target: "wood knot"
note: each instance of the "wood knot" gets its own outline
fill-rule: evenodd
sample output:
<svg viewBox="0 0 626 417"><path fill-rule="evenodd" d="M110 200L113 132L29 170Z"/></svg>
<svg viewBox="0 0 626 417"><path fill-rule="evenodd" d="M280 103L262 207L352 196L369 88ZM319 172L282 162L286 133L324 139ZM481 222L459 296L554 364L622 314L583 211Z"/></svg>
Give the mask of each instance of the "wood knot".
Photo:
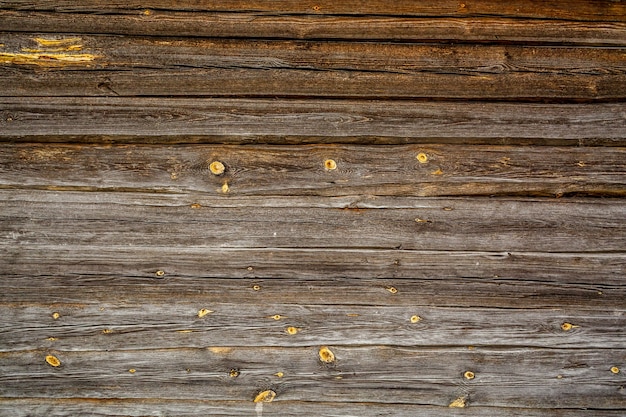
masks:
<svg viewBox="0 0 626 417"><path fill-rule="evenodd" d="M220 175L224 173L225 169L225 167L223 163L219 161L215 161L210 164L209 168L212 174L216 175Z"/></svg>
<svg viewBox="0 0 626 417"><path fill-rule="evenodd" d="M56 357L52 355L47 355L45 358L45 360L50 366L54 367L58 367L61 365L61 361Z"/></svg>
<svg viewBox="0 0 626 417"><path fill-rule="evenodd" d="M319 357L322 362L327 363L329 364L334 362L335 360L335 356L333 352L326 346L322 346L319 351Z"/></svg>
<svg viewBox="0 0 626 417"><path fill-rule="evenodd" d="M475 377L475 373L471 371L466 371L464 374L464 378L468 380L473 380Z"/></svg>
<svg viewBox="0 0 626 417"><path fill-rule="evenodd" d="M276 396L276 392L272 390L266 390L261 392L255 397L254 402L255 403L272 402Z"/></svg>
<svg viewBox="0 0 626 417"><path fill-rule="evenodd" d="M331 159L327 159L324 163L324 166L327 171L335 170L337 167L337 165L335 161Z"/></svg>
<svg viewBox="0 0 626 417"><path fill-rule="evenodd" d="M421 317L417 315L413 315L412 317L411 315L410 322L414 324L419 322L421 319Z"/></svg>
<svg viewBox="0 0 626 417"><path fill-rule="evenodd" d="M565 322L560 325L561 329L566 332L572 330L573 328L577 328L580 327L567 322Z"/></svg>
<svg viewBox="0 0 626 417"><path fill-rule="evenodd" d="M54 320L56 320L60 318L60 313L56 312L53 312L52 315L51 315Z"/></svg>
<svg viewBox="0 0 626 417"><path fill-rule="evenodd" d="M166 273L162 270L157 270L155 273L156 276L159 277L163 277L165 274Z"/></svg>
<svg viewBox="0 0 626 417"><path fill-rule="evenodd" d="M428 156L424 153L419 153L416 157L416 158L419 162L423 164L427 162L428 162Z"/></svg>
<svg viewBox="0 0 626 417"><path fill-rule="evenodd" d="M229 376L232 378L236 378L240 375L240 371L238 369L234 369L234 368L229 371Z"/></svg>
<svg viewBox="0 0 626 417"><path fill-rule="evenodd" d="M610 371L614 374L618 374L620 373L620 369L616 366L614 366L610 368Z"/></svg>
<svg viewBox="0 0 626 417"><path fill-rule="evenodd" d="M211 313L213 313L213 311L205 308L203 308L198 311L197 316L200 318L202 318Z"/></svg>
<svg viewBox="0 0 626 417"><path fill-rule="evenodd" d="M456 399L452 402L449 405L450 408L464 408L467 406L468 396L464 396Z"/></svg>
<svg viewBox="0 0 626 417"><path fill-rule="evenodd" d="M295 327L291 326L287 328L286 331L289 335L294 335L298 333L299 331L299 329Z"/></svg>

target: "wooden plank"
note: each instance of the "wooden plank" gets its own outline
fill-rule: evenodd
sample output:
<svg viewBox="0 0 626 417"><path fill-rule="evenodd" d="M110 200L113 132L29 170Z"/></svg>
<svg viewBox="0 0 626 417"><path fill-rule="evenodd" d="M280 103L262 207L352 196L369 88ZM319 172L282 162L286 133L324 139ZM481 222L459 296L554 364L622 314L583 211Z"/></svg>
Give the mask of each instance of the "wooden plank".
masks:
<svg viewBox="0 0 626 417"><path fill-rule="evenodd" d="M329 15L325 14L303 15L240 11L227 13L217 12L150 10L148 14L143 10L112 10L103 15L101 10L74 10L70 12L22 11L0 9L0 25L5 31L49 33L56 35L63 33L91 33L138 36L191 36L195 37L332 40L421 41L440 41L538 44L543 43L573 45L626 45L626 26L623 22L609 21L595 23L553 19L547 20L538 20L519 17L473 17L469 14L450 17L410 17L371 15Z"/></svg>
<svg viewBox="0 0 626 417"><path fill-rule="evenodd" d="M274 402L292 401L367 402L394 404L415 404L445 407L459 398L464 398L467 408L488 406L522 408L579 408L624 409L626 404L621 388L624 381L623 374L612 374L610 367L626 360L623 350L549 349L511 349L503 350L476 348L422 349L378 346L374 347L353 347L331 346L336 361L329 366L320 362L318 354L319 346L292 349L252 348L103 351L93 352L73 352L42 350L4 354L0 358L2 370L0 394L10 397L69 398L146 398L159 391L159 397L165 399L201 399L207 401L235 400L248 402L250 409L254 407L253 399L259 392L270 389L277 393ZM54 354L62 363L58 368L50 367L44 360L46 354ZM474 372L474 379L463 378L466 371ZM240 373L235 377L229 376L232 369ZM275 376L279 371L284 373L282 378ZM28 378L26 372L38 378Z"/></svg>
<svg viewBox="0 0 626 417"><path fill-rule="evenodd" d="M51 188L107 190L152 190L160 192L213 192L227 182L231 195L311 195L334 196L361 195L426 196L479 196L512 195L558 196L569 195L626 196L626 148L587 148L436 145L401 146L219 146L102 146L26 144L22 145L6 145L0 149L1 187ZM225 173L212 175L209 164L218 160L225 168ZM334 161L334 169L330 170L324 164L330 160Z"/></svg>
<svg viewBox="0 0 626 417"><path fill-rule="evenodd" d="M393 273L374 278L364 278L375 274L368 270L362 273L363 278L328 278L328 275L348 275L332 265L321 265L316 276L306 278L297 273L296 267L292 266L291 278L259 278L254 267L243 268L237 273L246 278L222 279L202 276L208 274L219 275L224 273L216 266L216 274L208 265L216 255L212 252L204 256L211 261L203 263L198 259L199 278L183 277L176 273L180 265L167 262L168 270L163 278L155 277L156 269L141 272L145 277L137 278L126 259L117 263L113 260L101 269L113 270L109 273L99 272L75 276L73 272L76 268L66 267L70 260L58 256L59 251L50 251L50 264L33 262L29 268L34 272L23 274L10 274L16 267L12 264L3 264L4 275L0 286L3 290L0 301L9 306L41 305L63 312L77 304L102 304L114 299L127 300L131 294L134 303L162 303L175 299L199 304L220 302L224 293L233 299L249 300L253 290L263 291L264 298L290 304L350 305L355 304L369 306L381 304L411 308L415 306L512 308L559 308L565 305L579 310L624 308L626 293L622 275L602 280L597 277L609 268L600 268L594 277L584 276L586 282L568 283L568 279L575 281L578 274L584 275L584 269L550 280L541 280L541 273L528 269L516 279L498 276L484 277L445 277L446 270L433 272L426 278L397 278ZM70 261L94 265L90 269L95 270L97 266L92 257L74 258ZM271 271L288 269L277 260L271 263ZM613 256L623 264L625 255ZM38 292L44 290L48 295L43 300ZM139 256L139 251L135 250L126 255ZM53 273L55 260L60 273ZM451 254L449 263L460 256ZM365 254L353 254L357 260ZM392 287L397 290L391 298ZM606 255L605 260L616 262ZM307 269L306 273L313 275L313 271ZM137 263L146 262L139 257ZM397 268L405 273L407 268ZM428 255L417 253L415 257ZM238 259L241 264L246 259ZM7 256L13 255L10 249Z"/></svg>
<svg viewBox="0 0 626 417"><path fill-rule="evenodd" d="M110 245L224 248L310 248L395 249L449 251L622 252L626 247L626 206L619 200L466 199L355 197L336 198L304 197L236 197L216 191L213 195L204 193L198 195L29 191L18 193L7 190L0 192L2 204L0 227L3 245L67 244L106 247Z"/></svg>
<svg viewBox="0 0 626 417"><path fill-rule="evenodd" d="M575 145L593 145L626 146L626 120L624 116L625 104L572 104L437 102L412 101L406 102L376 100L370 101L238 99L102 98L0 98L0 141L73 142L188 143L201 142L245 144L258 143L293 144L314 143L378 143L425 143Z"/></svg>
<svg viewBox="0 0 626 417"><path fill-rule="evenodd" d="M121 415L135 417L153 416L156 409L164 415L173 415L185 417L201 414L223 417L248 417L255 412L255 405L250 405L249 401L228 401L218 402L199 399L169 400L149 398L139 399L58 399L51 398L7 399L0 398L0 411L15 417L30 417L37 415L52 417L61 417L81 415L89 415L95 417L116 417ZM472 406L465 408L455 408L410 404L348 403L315 400L315 402L285 401L277 401L263 404L265 414L289 417L299 417L309 415L320 415L332 417L363 417L387 415L402 416L425 415L435 417L461 416L482 417L500 417L504 415L512 417L544 417L548 416L569 417L623 417L623 410L590 410L560 409L551 411L546 409L483 407Z"/></svg>
<svg viewBox="0 0 626 417"><path fill-rule="evenodd" d="M619 100L626 97L626 67L623 48L591 48L503 45L475 45L404 44L353 42L276 41L220 39L163 39L102 36L65 37L63 49L46 48L38 34L5 34L0 35L0 74L5 81L2 96L141 96L300 97L381 98L441 98L528 100Z"/></svg>
<svg viewBox="0 0 626 417"><path fill-rule="evenodd" d="M543 19L559 19L582 21L626 21L626 6L619 2L608 0L600 0L591 2L583 0L574 0L565 4L535 0L520 0L512 4L504 4L497 0L478 0L466 3L448 0L441 1L431 0L400 0L391 4L384 0L348 0L340 2L321 0L311 4L293 0L280 0L269 2L261 0L224 0L217 2L206 0L193 0L174 1L168 0L132 1L109 0L105 1L86 0L77 5L74 1L41 0L33 1L5 0L0 5L3 9L14 10L40 10L60 12L144 13L148 16L156 10L195 11L265 12L279 14L303 14L320 15L335 14L360 15L455 16L469 16L488 15L502 17L529 17Z"/></svg>

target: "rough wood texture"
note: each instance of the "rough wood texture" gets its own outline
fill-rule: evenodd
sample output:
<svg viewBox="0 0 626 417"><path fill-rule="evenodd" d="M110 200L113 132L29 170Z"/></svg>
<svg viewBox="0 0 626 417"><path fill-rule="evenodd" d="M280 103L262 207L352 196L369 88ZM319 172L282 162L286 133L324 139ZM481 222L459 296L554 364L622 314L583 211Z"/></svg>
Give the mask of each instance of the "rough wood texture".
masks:
<svg viewBox="0 0 626 417"><path fill-rule="evenodd" d="M626 407L626 2L606 0L569 2L476 0L370 0L80 1L0 1L0 353L0 416L390 416L624 416Z"/></svg>
<svg viewBox="0 0 626 417"><path fill-rule="evenodd" d="M564 100L617 100L626 96L624 48L585 48L503 45L452 45L294 41L171 39L92 36L66 37L67 45L58 52L43 48L37 34L0 34L0 74L5 80L4 96L102 96L143 96L166 95L175 96L320 97L369 98L441 98L531 100L551 99ZM36 71L45 67L49 71Z"/></svg>
<svg viewBox="0 0 626 417"><path fill-rule="evenodd" d="M305 99L284 100L133 98L60 98L33 99L0 97L0 141L68 142L195 143L222 143L241 144L264 143L279 144L354 143L389 144L416 143L576 145L609 145L626 146L626 116L624 104L564 104L410 101L357 101ZM106 82L101 87L106 90Z"/></svg>
<svg viewBox="0 0 626 417"><path fill-rule="evenodd" d="M360 195L377 196L444 196L545 195L561 197L567 195L625 196L626 192L626 148L519 147L501 146L336 146L148 146L60 146L30 144L26 145L5 145L0 151L0 188L23 187L58 189L125 190L145 190L157 192L214 192L227 183L229 195L309 195L338 196ZM224 173L214 176L209 166L214 160L224 164ZM330 159L335 161L336 168L329 171L324 162Z"/></svg>

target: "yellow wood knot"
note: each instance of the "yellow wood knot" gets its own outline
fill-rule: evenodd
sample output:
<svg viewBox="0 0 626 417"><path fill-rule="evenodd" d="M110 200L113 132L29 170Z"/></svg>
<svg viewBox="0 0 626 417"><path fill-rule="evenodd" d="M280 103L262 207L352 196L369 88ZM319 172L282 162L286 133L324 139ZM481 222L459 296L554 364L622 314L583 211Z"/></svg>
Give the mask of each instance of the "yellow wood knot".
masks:
<svg viewBox="0 0 626 417"><path fill-rule="evenodd" d="M54 367L58 367L61 365L61 361L56 357L52 355L49 355L45 357L45 360L50 366Z"/></svg>
<svg viewBox="0 0 626 417"><path fill-rule="evenodd" d="M221 192L225 194L229 192L230 190L229 186L227 182L224 182L224 183L221 188Z"/></svg>
<svg viewBox="0 0 626 417"><path fill-rule="evenodd" d="M166 273L162 270L157 270L155 273L155 275L159 277L163 277L165 274Z"/></svg>
<svg viewBox="0 0 626 417"><path fill-rule="evenodd" d="M272 316L270 317L277 321L282 319L284 317L278 314Z"/></svg>
<svg viewBox="0 0 626 417"><path fill-rule="evenodd" d="M431 171L431 175L439 176L443 175L443 171L439 168L438 169L432 172Z"/></svg>
<svg viewBox="0 0 626 417"><path fill-rule="evenodd" d="M465 379L470 380L474 379L475 377L475 373L471 371L466 371L464 374Z"/></svg>
<svg viewBox="0 0 626 417"><path fill-rule="evenodd" d="M614 366L610 368L610 371L614 374L618 374L620 373L620 369L616 366Z"/></svg>
<svg viewBox="0 0 626 417"><path fill-rule="evenodd" d="M272 402L276 396L276 392L272 390L261 391L255 398L253 403Z"/></svg>
<svg viewBox="0 0 626 417"><path fill-rule="evenodd" d="M49 337L45 340L50 341L55 341L58 339L54 337Z"/></svg>
<svg viewBox="0 0 626 417"><path fill-rule="evenodd" d="M395 287L391 286L392 287L388 287L387 290L389 292L392 294L396 294L398 291Z"/></svg>
<svg viewBox="0 0 626 417"><path fill-rule="evenodd" d="M251 272L252 270L253 272L253 268L254 267L251 266L247 267L247 270Z"/></svg>
<svg viewBox="0 0 626 417"><path fill-rule="evenodd" d="M576 164L580 167L585 167L586 165L587 164L583 161L580 161Z"/></svg>
<svg viewBox="0 0 626 417"><path fill-rule="evenodd" d="M56 320L60 318L60 314L58 312L54 312L53 314L52 312L52 317L55 321Z"/></svg>
<svg viewBox="0 0 626 417"><path fill-rule="evenodd" d="M222 162L218 161L215 161L210 164L209 168L211 172L215 175L220 175L224 173L225 169L225 167Z"/></svg>
<svg viewBox="0 0 626 417"><path fill-rule="evenodd" d="M324 165L325 169L329 171L334 170L337 168L337 165L335 161L331 159L327 159L324 163Z"/></svg>
<svg viewBox="0 0 626 417"><path fill-rule="evenodd" d="M426 163L428 160L428 156L424 153L419 153L416 157L416 158L421 164Z"/></svg>
<svg viewBox="0 0 626 417"><path fill-rule="evenodd" d="M432 220L423 219L419 218L416 218L415 221L417 223L432 223Z"/></svg>
<svg viewBox="0 0 626 417"><path fill-rule="evenodd" d="M109 334L113 333L113 330L109 329L103 329L102 332L104 334Z"/></svg>
<svg viewBox="0 0 626 417"><path fill-rule="evenodd" d="M136 373L136 370L132 368L127 371L132 374Z"/></svg>
<svg viewBox="0 0 626 417"><path fill-rule="evenodd" d="M298 333L299 331L299 329L295 327L291 326L287 328L286 331L289 335L294 335Z"/></svg>
<svg viewBox="0 0 626 417"><path fill-rule="evenodd" d="M451 207L443 207L443 210L446 211L452 211L455 210Z"/></svg>
<svg viewBox="0 0 626 417"><path fill-rule="evenodd" d="M229 376L232 378L236 378L240 375L240 371L234 368L229 371Z"/></svg>
<svg viewBox="0 0 626 417"><path fill-rule="evenodd" d="M193 209L198 209L202 207L200 204L196 203L193 204L192 203L190 207Z"/></svg>
<svg viewBox="0 0 626 417"><path fill-rule="evenodd" d="M203 308L198 311L197 316L200 318L204 317L209 314L212 313L213 313L213 311L205 308Z"/></svg>
<svg viewBox="0 0 626 417"><path fill-rule="evenodd" d="M449 405L450 408L465 408L467 405L467 396L463 396L458 398L451 403Z"/></svg>
<svg viewBox="0 0 626 417"><path fill-rule="evenodd" d="M281 378L285 375L284 374L283 372L278 372L274 374L276 377Z"/></svg>
<svg viewBox="0 0 626 417"><path fill-rule="evenodd" d="M333 363L335 360L335 356L333 352L326 346L322 346L319 351L319 357L322 362L327 363Z"/></svg>
<svg viewBox="0 0 626 417"><path fill-rule="evenodd" d="M580 327L567 322L563 322L565 323L562 323L560 327L561 327L562 330L567 332L568 331L573 330L571 329L576 328Z"/></svg>
<svg viewBox="0 0 626 417"><path fill-rule="evenodd" d="M314 7L313 5L313 10L316 11L320 11L321 9L321 7L317 5L315 5Z"/></svg>
<svg viewBox="0 0 626 417"><path fill-rule="evenodd" d="M421 319L421 317L416 315L412 315L414 316L411 316L410 321L412 323L418 323Z"/></svg>
<svg viewBox="0 0 626 417"><path fill-rule="evenodd" d="M148 16L152 14L152 11L148 9L147 9L143 11L143 15Z"/></svg>
<svg viewBox="0 0 626 417"><path fill-rule="evenodd" d="M251 288L255 291L259 291L261 290L261 286L257 285L255 285Z"/></svg>

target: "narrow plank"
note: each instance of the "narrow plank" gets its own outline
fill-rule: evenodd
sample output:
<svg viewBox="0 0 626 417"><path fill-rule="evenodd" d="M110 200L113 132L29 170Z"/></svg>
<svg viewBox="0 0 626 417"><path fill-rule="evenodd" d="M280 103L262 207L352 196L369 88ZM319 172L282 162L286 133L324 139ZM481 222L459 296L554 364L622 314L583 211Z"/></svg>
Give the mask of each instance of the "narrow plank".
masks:
<svg viewBox="0 0 626 417"><path fill-rule="evenodd" d="M320 0L311 4L293 0L281 0L269 2L261 0L223 0L218 3L208 0L193 1L189 0L177 1L166 0L134 1L109 0L105 1L86 0L79 4L66 0L59 1L47 0L27 1L7 0L0 3L3 9L18 10L69 12L133 13L149 11L148 16L155 10L196 11L265 12L279 14L307 14L320 15L331 14L364 15L451 16L491 15L501 17L528 17L544 19L560 19L584 21L626 21L626 6L619 2L608 0L600 0L592 2L581 0L574 0L564 4L534 0L520 0L512 4L503 4L497 0L479 0L464 3L448 0L441 1L431 0L424 1L408 0L397 1L391 4L384 0L347 0L339 3L328 0Z"/></svg>
<svg viewBox="0 0 626 417"><path fill-rule="evenodd" d="M270 389L277 393L274 402L293 401L311 402L324 401L343 403L361 402L391 404L416 404L445 407L460 397L466 398L466 407L560 408L625 409L626 405L622 387L624 380L623 374L613 374L609 368L626 360L623 350L549 349L424 349L385 347L353 347L331 346L336 360L331 366L321 363L318 356L319 345L297 349L255 348L202 349L94 352L37 351L3 354L0 360L3 369L0 394L10 397L70 398L146 398L157 392L162 399L201 399L211 401L237 400L248 402L251 410L254 406L253 400L259 392ZM59 368L50 367L44 360L46 354L54 354L62 362ZM464 371L474 371L475 379L464 379ZM230 377L231 368L239 372L237 377ZM283 378L275 376L276 372L283 372Z"/></svg>
<svg viewBox="0 0 626 417"><path fill-rule="evenodd" d="M71 351L158 348L162 349L216 346L310 346L318 344L351 345L390 345L412 347L447 346L502 346L562 348L623 348L623 341L626 336L626 309L624 305L587 310L565 306L548 309L522 308L432 307L417 305L389 305L387 301L394 293L379 291L379 304L370 306L359 305L357 300L343 304L286 304L268 297L262 289L249 288L240 298L221 293L222 299L213 303L208 302L209 296L198 301L171 298L165 302L134 300L133 294L139 290L131 290L118 301L112 298L97 304L87 300L69 305L53 305L54 295L41 294L39 302L30 305L0 304L0 312L6 321L0 325L1 338L0 351L7 352L38 349L54 349ZM199 319L200 309L206 309L211 313ZM339 299L343 296L337 293L332 299ZM397 293L406 289L400 286Z"/></svg>
<svg viewBox="0 0 626 417"><path fill-rule="evenodd" d="M541 43L596 46L603 45L626 46L626 25L622 22L611 21L597 22L582 22L570 20L539 20L516 17L473 17L469 14L450 17L411 17L368 15L355 16L318 14L312 15L301 15L260 12L218 12L151 10L112 10L103 15L101 10L74 10L70 12L22 11L0 9L0 26L6 31L48 33L58 35L62 33L88 34L92 33L139 36L156 36L234 38L337 40L365 40L414 42L439 41L540 44Z"/></svg>
<svg viewBox="0 0 626 417"><path fill-rule="evenodd" d="M625 104L571 104L439 102L412 101L406 102L375 100L371 101L236 99L107 98L13 98L0 98L0 141L75 142L185 143L203 142L240 144L261 143L288 144L319 143L368 143L379 144L422 143L576 145L626 146ZM107 85L103 76L103 89Z"/></svg>
<svg viewBox="0 0 626 417"><path fill-rule="evenodd" d="M68 188L102 190L147 190L174 192L213 192L226 182L232 195L307 195L340 196L352 195L431 196L498 196L513 195L556 196L571 195L626 196L626 148L590 148L435 145L405 146L222 146L102 146L26 144L22 145L6 145L0 149L0 187ZM209 167L217 160L225 167L225 172L214 176ZM330 170L325 164L331 159L335 169Z"/></svg>
<svg viewBox="0 0 626 417"><path fill-rule="evenodd" d="M34 416L63 417L87 414L94 417L117 417L121 415L135 417L144 417L153 416L156 409L164 415L174 415L184 417L194 417L200 414L222 417L250 417L255 411L256 405L250 405L250 401L226 401L218 402L199 399L169 400L148 398L142 399L46 399L36 398L4 399L0 398L0 411L15 417L30 417ZM500 417L504 415L514 417L544 417L548 416L569 417L622 417L624 410L590 410L560 409L551 411L546 409L483 407L472 406L459 409L455 408L410 404L348 403L317 400L313 402L287 401L277 401L263 404L263 411L270 415L278 415L288 417L299 417L307 415L321 415L331 417L378 417L384 415L405 416L426 415L434 417L462 416L481 417Z"/></svg>
<svg viewBox="0 0 626 417"><path fill-rule="evenodd" d="M3 246L53 244L86 245L103 248L112 245L223 248L326 248L488 251L579 252L623 252L626 247L626 206L619 200L563 199L559 200L505 199L467 199L355 197L336 198L320 197L237 197L222 193L192 195L158 194L31 191L19 192L5 190L0 192L2 207L0 218L0 242Z"/></svg>
<svg viewBox="0 0 626 417"><path fill-rule="evenodd" d="M503 45L476 45L403 44L358 42L271 41L222 39L168 39L102 36L67 37L58 41L68 43L60 50L46 47L37 34L5 34L0 34L0 74L5 81L2 96L146 96L169 95L173 96L320 97L364 98L445 98L526 100L619 100L626 97L624 48L591 48Z"/></svg>

